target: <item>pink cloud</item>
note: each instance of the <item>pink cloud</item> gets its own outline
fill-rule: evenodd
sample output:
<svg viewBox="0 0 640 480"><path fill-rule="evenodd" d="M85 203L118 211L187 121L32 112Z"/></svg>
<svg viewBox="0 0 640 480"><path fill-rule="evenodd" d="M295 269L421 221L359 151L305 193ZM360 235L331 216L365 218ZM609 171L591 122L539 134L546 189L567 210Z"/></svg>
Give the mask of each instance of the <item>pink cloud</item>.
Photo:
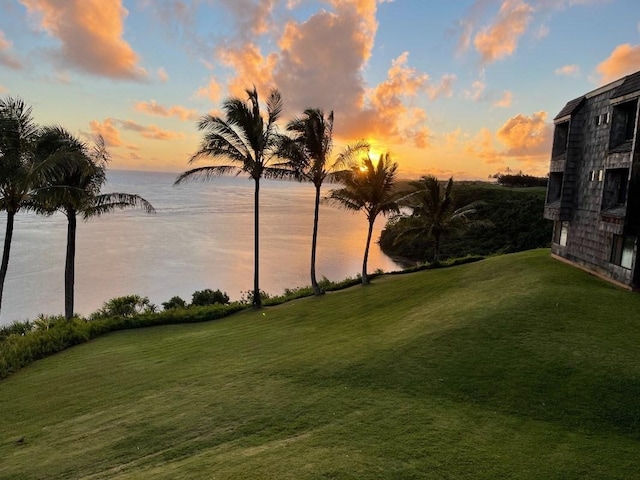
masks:
<svg viewBox="0 0 640 480"><path fill-rule="evenodd" d="M507 108L511 106L513 101L513 95L511 91L508 90L503 92L502 96L493 103L493 106L501 108Z"/></svg>
<svg viewBox="0 0 640 480"><path fill-rule="evenodd" d="M609 57L596 66L596 71L600 74L602 83L608 83L628 74L632 73L640 69L640 45L632 45L627 43L619 45L613 50Z"/></svg>
<svg viewBox="0 0 640 480"><path fill-rule="evenodd" d="M580 74L580 67L576 64L568 64L556 69L554 72L556 75L567 76L576 76Z"/></svg>
<svg viewBox="0 0 640 480"><path fill-rule="evenodd" d="M163 83L165 83L169 80L169 76L165 68L162 67L157 70L157 76L159 80Z"/></svg>
<svg viewBox="0 0 640 480"><path fill-rule="evenodd" d="M128 13L122 4L122 0L20 0L30 13L40 19L40 26L51 35L59 39L61 43L58 59L62 64L90 74L112 78L140 80L147 76L146 71L138 65L138 55L123 38L123 23Z"/></svg>
<svg viewBox="0 0 640 480"><path fill-rule="evenodd" d="M184 107L176 105L169 107L159 104L154 100L147 102L137 102L134 106L135 110L144 113L151 115L168 118L170 117L177 118L184 121L193 121L198 119L199 115L197 111L193 109L188 109Z"/></svg>
<svg viewBox="0 0 640 480"><path fill-rule="evenodd" d="M533 8L528 4L521 0L505 0L502 4L497 17L494 23L484 28L475 35L473 42L475 47L481 57L482 64L488 64L512 55L516 50L519 38L523 35L531 19Z"/></svg>
<svg viewBox="0 0 640 480"><path fill-rule="evenodd" d="M11 52L13 45L9 40L7 40L2 30L0 30L0 64L13 69L19 69L23 68L22 62Z"/></svg>
<svg viewBox="0 0 640 480"><path fill-rule="evenodd" d="M139 133L142 137L155 140L171 140L185 137L183 133L164 130L155 125L149 125L147 126L139 124L131 120L116 120L121 125L123 129L133 131Z"/></svg>

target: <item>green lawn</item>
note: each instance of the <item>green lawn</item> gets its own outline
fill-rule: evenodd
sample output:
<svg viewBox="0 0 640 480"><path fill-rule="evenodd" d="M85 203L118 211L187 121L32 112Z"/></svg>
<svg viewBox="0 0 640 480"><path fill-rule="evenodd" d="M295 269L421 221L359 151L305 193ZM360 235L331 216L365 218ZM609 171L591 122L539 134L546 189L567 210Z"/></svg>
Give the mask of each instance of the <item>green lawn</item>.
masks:
<svg viewBox="0 0 640 480"><path fill-rule="evenodd" d="M210 323L158 327L114 333L35 363L0 383L0 478L279 479L371 479L640 478L640 295L626 292L549 258L548 249L503 256L459 267L377 278L372 285L292 302L257 312L250 311Z"/></svg>

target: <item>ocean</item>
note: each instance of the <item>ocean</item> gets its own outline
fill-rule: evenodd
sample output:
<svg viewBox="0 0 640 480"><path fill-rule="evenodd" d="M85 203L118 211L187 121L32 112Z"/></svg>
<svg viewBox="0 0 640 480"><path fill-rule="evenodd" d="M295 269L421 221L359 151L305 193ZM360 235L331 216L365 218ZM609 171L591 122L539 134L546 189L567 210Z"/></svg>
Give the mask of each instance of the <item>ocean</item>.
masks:
<svg viewBox="0 0 640 480"><path fill-rule="evenodd" d="M119 211L78 223L76 261L75 311L83 315L90 314L111 298L131 294L145 296L158 305L176 295L190 302L193 291L207 288L220 289L236 300L253 287L253 204L254 182L246 177L220 177L207 182L197 182L174 186L175 173L119 171L108 171L108 180L103 192L138 193L154 205L157 214L151 215L136 210ZM64 310L64 270L66 239L66 217L60 213L46 217L20 211L16 218L8 274L5 282L0 324L34 318L39 314L61 314ZM306 183L262 180L260 195L260 288L270 294L282 294L284 289L308 285L313 212L314 187ZM320 219L316 270L318 279L324 276L331 280L340 280L360 273L368 224L363 213L348 212L323 203L320 208ZM399 270L401 266L385 255L375 243L386 220L380 216L376 221L368 265L368 272ZM5 231L6 217L4 213L0 215L1 232ZM337 186L329 185L322 190L324 194Z"/></svg>

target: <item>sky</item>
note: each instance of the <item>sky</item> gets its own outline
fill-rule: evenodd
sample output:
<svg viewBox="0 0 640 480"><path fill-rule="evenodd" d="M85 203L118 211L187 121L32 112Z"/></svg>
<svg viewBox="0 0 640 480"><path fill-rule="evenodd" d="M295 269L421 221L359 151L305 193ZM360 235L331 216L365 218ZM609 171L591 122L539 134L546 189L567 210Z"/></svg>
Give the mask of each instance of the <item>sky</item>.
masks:
<svg viewBox="0 0 640 480"><path fill-rule="evenodd" d="M188 160L198 147L202 134L196 126L203 114L222 115L221 104L231 96L246 98L245 90L255 85L262 99L273 88L280 90L285 104L280 126L309 107L334 112L336 152L349 142L364 139L371 143L373 156L388 151L399 164L401 176L413 178L430 173L440 178L485 179L498 172L517 171L544 176L548 171L554 118L567 101L640 69L640 1L634 0L0 0L0 96L22 97L32 107L35 120L42 125L59 124L86 141L102 134L112 156L111 168L179 172L190 168Z"/></svg>

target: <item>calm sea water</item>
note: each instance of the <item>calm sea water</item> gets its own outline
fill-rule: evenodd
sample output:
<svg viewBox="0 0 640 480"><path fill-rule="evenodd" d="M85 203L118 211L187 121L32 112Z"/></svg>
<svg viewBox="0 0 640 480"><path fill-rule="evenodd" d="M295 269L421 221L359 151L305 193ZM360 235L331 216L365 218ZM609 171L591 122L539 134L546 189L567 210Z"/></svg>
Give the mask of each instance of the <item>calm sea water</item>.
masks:
<svg viewBox="0 0 640 480"><path fill-rule="evenodd" d="M94 311L110 298L131 294L146 296L157 305L177 294L189 302L194 291L206 288L225 290L234 301L253 286L253 181L240 177L221 177L208 182L172 186L176 175L171 173L110 171L104 192L138 193L152 203L158 212L154 216L137 211L120 211L84 222L79 221L77 234L75 310L84 316ZM41 313L58 314L64 311L64 270L66 235L66 217L60 213L49 218L21 212L16 218L9 269L5 285L0 324L32 318ZM285 288L309 285L309 263L313 213L314 190L311 185L292 182L263 181L261 185L260 234L260 288L271 294L281 294ZM347 212L328 205L321 205L317 262L317 276L337 280L360 273L365 240L367 224L364 214ZM369 272L379 269L390 271L401 268L393 260L383 254L376 243L372 243L369 261ZM378 238L385 221L381 216L376 223L374 239ZM3 213L0 217L0 231L4 232L6 218Z"/></svg>

